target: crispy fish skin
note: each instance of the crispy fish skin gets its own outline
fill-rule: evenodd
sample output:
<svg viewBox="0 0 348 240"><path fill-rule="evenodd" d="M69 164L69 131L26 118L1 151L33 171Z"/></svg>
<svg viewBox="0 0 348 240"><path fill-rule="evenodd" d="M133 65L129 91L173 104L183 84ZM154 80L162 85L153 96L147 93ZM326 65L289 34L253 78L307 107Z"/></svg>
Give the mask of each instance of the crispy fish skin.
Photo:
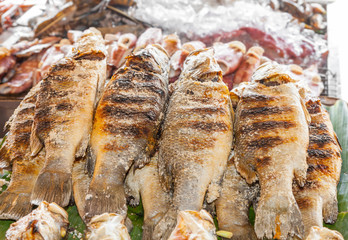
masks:
<svg viewBox="0 0 348 240"><path fill-rule="evenodd" d="M106 87L96 111L90 145L90 161L95 163L93 176L89 188L85 211L87 219L106 212L120 214L125 216L127 211L125 194L123 185L127 172L134 163L135 168L140 168L149 161L154 149L155 139L163 116L168 94L168 78L169 58L164 49L158 45L149 45L149 46L128 57L125 66L116 72Z"/></svg>
<svg viewBox="0 0 348 240"><path fill-rule="evenodd" d="M184 69L169 102L159 147L159 158L158 163L160 176L166 189L173 191L173 205L155 228L153 239L167 239L175 226L178 211L187 210L200 211L207 191L207 202L210 203L218 197L219 186L232 146L232 120L233 112L227 87L222 80L221 70L214 57L213 49L203 49L191 53L185 61Z"/></svg>
<svg viewBox="0 0 348 240"><path fill-rule="evenodd" d="M292 183L295 178L302 186L305 180L307 167L306 158L309 139L308 130L309 115L297 88L290 77L282 73L282 69L277 65L266 63L260 67L254 75L252 83L243 85L235 91L240 98L237 106L235 126L235 162L237 170L246 180L250 184L259 179L261 190L260 200L256 212L255 231L259 239L263 237L279 239L286 239L288 235L302 235L303 227L301 215L292 192Z"/></svg>
<svg viewBox="0 0 348 240"><path fill-rule="evenodd" d="M72 167L75 157L80 157L84 155L87 147L92 126L93 112L100 92L106 77L106 62L104 41L99 31L92 28L85 31L82 36L77 42L74 50L69 57L61 60L51 68L46 78L42 80L40 91L37 98L34 120L31 138L31 145L32 155L36 155L44 145L46 151L45 166L41 171L34 188L31 198L32 204L38 204L42 201L55 202L61 206L66 206L69 202L72 188L71 179Z"/></svg>
<svg viewBox="0 0 348 240"><path fill-rule="evenodd" d="M306 102L307 109L311 116L311 122L309 126L309 141L307 161L309 167L307 171L307 179L303 188L295 184L293 189L296 200L301 211L305 229L305 236L307 236L312 226L323 227L323 218L326 223L335 223L338 214L337 195L337 185L339 181L342 161L340 154L341 149L335 133L332 126L328 112L322 106L319 99L311 99Z"/></svg>
<svg viewBox="0 0 348 240"><path fill-rule="evenodd" d="M247 184L244 178L242 178L235 168L233 158L228 163L222 183L222 187L220 196L215 202L217 218L218 220L219 230L225 230L233 233L232 240L250 240L248 239L256 240L257 238L253 227L249 221L249 208L256 198L259 190L258 184L251 185Z"/></svg>
<svg viewBox="0 0 348 240"><path fill-rule="evenodd" d="M60 240L66 236L67 230L69 224L68 217L68 213L61 207L54 203L48 203L44 201L39 205L40 206L31 212L31 213L20 219L16 222L11 224L10 228L6 231L6 240L15 240L19 239L24 240Z"/></svg>
<svg viewBox="0 0 348 240"><path fill-rule="evenodd" d="M161 185L158 173L158 169L157 165L158 159L158 153L153 156L150 162L142 168L134 170L131 168L126 178L125 184L127 196L131 197L132 199L130 203L132 205L138 205L141 197L144 213L144 218L143 233L142 240L153 240L152 236L153 230L156 225L162 218L167 211L170 205L171 199L170 194L164 191Z"/></svg>
<svg viewBox="0 0 348 240"><path fill-rule="evenodd" d="M334 240L344 240L342 234L337 231L333 230L323 227L314 226L310 228L310 230L309 234L306 239L307 240L329 240L327 239Z"/></svg>
<svg viewBox="0 0 348 240"><path fill-rule="evenodd" d="M6 143L1 150L1 159L6 158L6 162L12 165L12 177L8 188L0 196L0 219L12 219L16 220L24 216L30 212L32 208L30 201L30 196L38 175L44 163L44 151L33 158L30 155L30 134L33 121L35 104L36 100L36 95L39 89L39 86L35 86L25 97L10 119L8 123L9 132L7 138Z"/></svg>

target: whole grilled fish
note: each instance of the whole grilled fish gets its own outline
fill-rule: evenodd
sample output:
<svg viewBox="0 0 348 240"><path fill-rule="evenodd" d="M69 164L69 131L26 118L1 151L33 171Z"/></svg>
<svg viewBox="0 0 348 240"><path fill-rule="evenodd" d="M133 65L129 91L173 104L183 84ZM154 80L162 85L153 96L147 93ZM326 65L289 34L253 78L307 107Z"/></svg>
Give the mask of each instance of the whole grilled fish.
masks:
<svg viewBox="0 0 348 240"><path fill-rule="evenodd" d="M142 240L149 240L153 239L152 236L153 230L156 225L161 219L167 211L170 205L171 200L169 194L163 190L160 181L158 173L158 169L157 164L158 154L155 154L147 165L140 169L135 170L131 169L128 174L125 182L126 186L126 192L128 196L132 198L131 205L138 205L141 199L144 210L144 218L143 233Z"/></svg>
<svg viewBox="0 0 348 240"><path fill-rule="evenodd" d="M310 228L313 226L323 227L323 218L326 223L333 223L336 221L338 212L337 197L337 185L339 181L342 161L340 154L341 149L327 112L321 105L320 100L311 99L306 103L307 109L311 116L311 122L309 126L309 146L307 152L307 163L309 166L307 172L307 179L303 188L295 184L293 189L296 200L301 211L305 229L305 237L309 234Z"/></svg>
<svg viewBox="0 0 348 240"><path fill-rule="evenodd" d="M91 136L89 161L95 164L93 176L88 191L85 210L87 218L107 212L119 214L125 216L127 211L126 204L126 199L123 186L126 174L132 165L139 168L148 162L153 152L156 138L166 104L168 92L168 77L169 59L164 49L158 45L149 45L149 46L128 57L125 66L117 71L109 82L97 107Z"/></svg>
<svg viewBox="0 0 348 240"><path fill-rule="evenodd" d="M11 117L8 123L9 132L7 137L6 142L0 151L0 157L3 163L7 163L7 167L12 163L12 177L8 188L0 196L0 219L14 219L16 220L24 216L30 212L32 208L30 201L30 196L40 171L44 164L44 150L33 159L30 155L30 136L34 115L34 111L36 99L36 95L39 89L39 85L33 87L20 104Z"/></svg>
<svg viewBox="0 0 348 240"><path fill-rule="evenodd" d="M232 108L228 89L222 80L221 70L214 57L213 49L203 49L191 53L185 61L182 74L170 99L159 148L159 158L158 163L160 176L166 189L173 191L173 205L155 228L153 239L167 239L175 226L178 211L187 210L200 211L207 191L207 202L210 203L218 197L219 185L232 147Z"/></svg>
<svg viewBox="0 0 348 240"><path fill-rule="evenodd" d="M106 76L106 62L104 41L99 31L93 28L85 31L75 45L75 50L67 57L59 61L57 64L53 65L46 77L42 81L36 104L33 128L31 136L31 145L32 155L35 156L41 149L44 145L46 151L45 164L38 178L31 196L31 203L38 204L44 200L51 202L55 202L61 206L66 206L69 202L72 188L71 179L71 175L72 167L75 157L80 157L84 155L89 141L89 137L92 126L93 112L100 92L104 84Z"/></svg>
<svg viewBox="0 0 348 240"><path fill-rule="evenodd" d="M261 194L256 212L255 229L258 239L263 237L279 239L286 239L288 235L302 235L303 225L300 212L292 192L292 183L295 178L302 186L306 178L307 163L306 162L307 148L309 140L308 129L309 115L297 88L290 77L282 72L282 68L277 64L265 63L255 72L252 83L243 85L235 90L240 99L236 110L235 133L235 164L238 171L250 185L258 179L261 187Z"/></svg>
<svg viewBox="0 0 348 240"><path fill-rule="evenodd" d="M232 240L256 240L257 238L253 227L249 221L249 207L254 202L259 190L258 184L251 185L247 184L244 178L242 178L235 168L233 158L228 163L222 183L221 195L215 202L217 218L218 220L219 230L225 230L233 233Z"/></svg>
<svg viewBox="0 0 348 240"><path fill-rule="evenodd" d="M48 203L44 201L38 205L40 206L31 212L31 213L20 219L16 222L11 224L10 228L6 231L6 240L42 240L40 239L49 240L60 240L66 236L67 230L69 224L68 217L68 213L61 207L54 203Z"/></svg>

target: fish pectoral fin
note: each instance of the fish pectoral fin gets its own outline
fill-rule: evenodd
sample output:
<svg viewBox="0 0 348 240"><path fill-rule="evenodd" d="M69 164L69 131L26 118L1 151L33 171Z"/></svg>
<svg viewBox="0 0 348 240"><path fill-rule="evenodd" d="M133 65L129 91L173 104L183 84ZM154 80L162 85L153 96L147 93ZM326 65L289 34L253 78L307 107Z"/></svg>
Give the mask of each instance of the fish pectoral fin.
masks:
<svg viewBox="0 0 348 240"><path fill-rule="evenodd" d="M330 199L323 199L324 203L323 204L323 218L325 223L329 224L333 224L336 222L338 214L338 204L336 196L336 194L333 194L327 197Z"/></svg>
<svg viewBox="0 0 348 240"><path fill-rule="evenodd" d="M32 208L32 206L30 202L30 193L21 193L11 192L7 190L0 195L0 219L8 219L17 220L31 212Z"/></svg>
<svg viewBox="0 0 348 240"><path fill-rule="evenodd" d="M139 183L139 179L135 173L134 166L134 164L129 171L126 178L124 186L125 186L125 192L127 197L127 201L131 206L135 206L139 205L140 201L140 196Z"/></svg>
<svg viewBox="0 0 348 240"><path fill-rule="evenodd" d="M88 173L89 177L91 177L93 176L96 160L96 156L90 146L89 148L88 146L87 151L87 159L85 167L85 172Z"/></svg>
<svg viewBox="0 0 348 240"><path fill-rule="evenodd" d="M40 139L35 132L36 131L32 131L31 134L30 138L30 142L31 156L33 157L35 156L40 152L44 145L43 144Z"/></svg>
<svg viewBox="0 0 348 240"><path fill-rule="evenodd" d="M246 180L248 184L251 184L257 181L258 179L256 172L257 171L254 171L250 164L248 164L243 161L239 161L235 158L234 157L235 161L235 163L234 161L237 170L242 177Z"/></svg>
<svg viewBox="0 0 348 240"><path fill-rule="evenodd" d="M143 168L146 164L150 162L150 158L146 152L147 151L141 151L134 161L134 166L133 164L134 170L135 171L137 169Z"/></svg>
<svg viewBox="0 0 348 240"><path fill-rule="evenodd" d="M206 199L207 203L211 203L217 199L218 199L220 195L221 187L219 184L220 183L215 182L211 182L208 187L207 196L206 194Z"/></svg>
<svg viewBox="0 0 348 240"><path fill-rule="evenodd" d="M11 162L9 154L9 150L6 143L5 143L1 149L0 150L0 169L6 169L10 168Z"/></svg>

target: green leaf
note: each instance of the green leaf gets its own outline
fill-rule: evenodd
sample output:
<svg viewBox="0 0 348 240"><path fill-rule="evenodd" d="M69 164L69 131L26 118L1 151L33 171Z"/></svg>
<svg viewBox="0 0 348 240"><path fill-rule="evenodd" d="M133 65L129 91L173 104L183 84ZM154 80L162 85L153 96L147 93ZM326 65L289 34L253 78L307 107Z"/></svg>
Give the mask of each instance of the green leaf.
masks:
<svg viewBox="0 0 348 240"><path fill-rule="evenodd" d="M70 223L69 227L68 236L68 240L78 239L82 239L82 236L83 238L86 227L86 225L85 224L79 215L76 206L70 206L65 210L68 212L69 216L69 223Z"/></svg>
<svg viewBox="0 0 348 240"><path fill-rule="evenodd" d="M10 224L14 222L15 221L5 220L0 220L0 239L5 239L5 236L6 232L10 226Z"/></svg>
<svg viewBox="0 0 348 240"><path fill-rule="evenodd" d="M133 207L129 206L128 209L128 218L132 221L133 227L132 232L131 230L130 236L132 240L141 240L142 236L142 230L144 215L143 207L141 201L140 203L137 207Z"/></svg>

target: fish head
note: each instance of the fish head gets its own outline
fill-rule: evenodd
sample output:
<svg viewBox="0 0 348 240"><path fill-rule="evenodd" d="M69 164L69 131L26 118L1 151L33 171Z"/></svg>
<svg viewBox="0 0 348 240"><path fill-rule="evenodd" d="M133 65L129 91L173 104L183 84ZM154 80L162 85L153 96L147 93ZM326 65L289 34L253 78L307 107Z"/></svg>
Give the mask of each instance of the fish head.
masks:
<svg viewBox="0 0 348 240"><path fill-rule="evenodd" d="M187 211L179 211L177 219L177 224L174 230L170 236L168 240L189 240L193 239L197 240L201 239L210 240L216 240L215 230L216 231L213 219L209 213L205 210L197 211L185 210Z"/></svg>
<svg viewBox="0 0 348 240"><path fill-rule="evenodd" d="M214 48L204 48L206 49L201 49L191 52L186 59L184 63L184 67L181 75L179 81L184 80L188 81L209 82L222 82L222 73L221 69L219 65L214 57Z"/></svg>
<svg viewBox="0 0 348 240"><path fill-rule="evenodd" d="M130 236L129 236L127 228L124 224L124 218L122 215L111 213L105 213L100 215L94 216L91 220L87 225L87 229L86 238L88 240L96 240L101 239L105 240L109 239L130 240Z"/></svg>

